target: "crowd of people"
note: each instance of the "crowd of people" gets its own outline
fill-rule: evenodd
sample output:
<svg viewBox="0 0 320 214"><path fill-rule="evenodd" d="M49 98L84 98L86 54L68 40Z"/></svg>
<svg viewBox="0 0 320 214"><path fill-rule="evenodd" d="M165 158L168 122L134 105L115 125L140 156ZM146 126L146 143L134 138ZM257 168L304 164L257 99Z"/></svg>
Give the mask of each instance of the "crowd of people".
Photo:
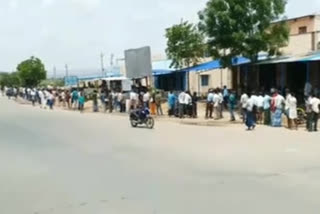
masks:
<svg viewBox="0 0 320 214"><path fill-rule="evenodd" d="M196 92L191 95L190 91L183 91L179 93L169 92L166 99L163 92L157 91L153 91L147 88L140 90L134 88L131 92L125 93L120 90L112 90L107 93L95 89L88 94L82 89L75 88L71 89L27 88L9 88L5 87L1 90L3 96L7 95L9 99L20 97L31 102L34 106L37 105L44 109L52 109L56 106L83 112L85 108L85 104L88 100L92 100L92 112L102 111L111 113L114 111L124 113L137 108L149 108L154 115L164 115L163 106L165 102L168 104L168 115L171 117L177 117L182 119L186 117L193 118L198 118L198 103L200 99ZM236 112L239 112L240 118L249 130L254 130L257 124L262 124L275 127L282 127L284 115L286 116L288 123L287 125L289 129L298 129L299 122L301 122L297 110L298 102L294 93L287 89L283 95L276 89L271 89L271 91L259 92L254 91L250 92L244 92L239 96L232 90L228 90L226 86L222 89L218 88L209 90L205 102L205 119L210 119L219 120L224 118L224 112L229 112L230 116L230 121L236 121ZM320 100L317 94L305 94L306 127L308 131L317 131Z"/></svg>

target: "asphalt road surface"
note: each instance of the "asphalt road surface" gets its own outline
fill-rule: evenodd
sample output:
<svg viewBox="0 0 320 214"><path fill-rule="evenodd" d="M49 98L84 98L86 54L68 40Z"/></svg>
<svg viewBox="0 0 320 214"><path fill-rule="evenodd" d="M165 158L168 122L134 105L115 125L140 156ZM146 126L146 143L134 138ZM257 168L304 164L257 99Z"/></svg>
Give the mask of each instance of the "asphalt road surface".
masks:
<svg viewBox="0 0 320 214"><path fill-rule="evenodd" d="M18 104L0 97L0 214L7 214L210 214L214 213L225 214L318 214L320 209L320 134L260 127L255 132L246 132L244 127L237 125L226 127L202 127L181 125L168 122L157 122L154 130L139 128L134 129L129 126L128 118L99 114L82 114L75 112L42 110L38 107Z"/></svg>

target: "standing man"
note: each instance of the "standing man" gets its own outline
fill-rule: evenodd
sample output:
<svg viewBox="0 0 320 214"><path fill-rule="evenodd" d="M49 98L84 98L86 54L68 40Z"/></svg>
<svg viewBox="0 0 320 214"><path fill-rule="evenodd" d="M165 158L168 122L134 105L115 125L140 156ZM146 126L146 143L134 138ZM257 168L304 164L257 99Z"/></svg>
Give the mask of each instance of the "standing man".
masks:
<svg viewBox="0 0 320 214"><path fill-rule="evenodd" d="M312 114L312 122L311 129L308 131L312 130L311 131L317 132L318 130L318 125L319 113L319 109L320 101L318 97L317 96L313 96L312 100L311 98Z"/></svg>
<svg viewBox="0 0 320 214"><path fill-rule="evenodd" d="M271 104L271 98L267 92L266 91L264 97L263 101L263 105L264 117L264 125L269 125L267 126L271 125L271 114L270 110Z"/></svg>
<svg viewBox="0 0 320 214"><path fill-rule="evenodd" d="M159 91L156 92L155 100L157 112L158 117L160 115L162 116L163 115L162 106L161 107L162 103L162 97Z"/></svg>
<svg viewBox="0 0 320 214"><path fill-rule="evenodd" d="M225 103L226 101L228 102L229 98L229 93L228 91L228 96L225 100L225 98L222 93L220 88L217 88L217 93L219 97L219 103L218 107L219 113L219 119L223 118L223 111L224 107L226 110L228 107L228 105L229 103Z"/></svg>
<svg viewBox="0 0 320 214"><path fill-rule="evenodd" d="M79 96L77 88L76 90L75 88L72 92L71 98L72 96L72 101L73 109L76 110L77 109L78 101Z"/></svg>
<svg viewBox="0 0 320 214"><path fill-rule="evenodd" d="M198 114L197 113L197 105L198 99L197 94L198 93L194 92L192 98L192 116L193 118L197 118Z"/></svg>
<svg viewBox="0 0 320 214"><path fill-rule="evenodd" d="M217 90L215 90L213 94L214 111L215 113L215 120L217 120L221 118L220 115L221 117L220 112L220 97Z"/></svg>
<svg viewBox="0 0 320 214"><path fill-rule="evenodd" d="M36 93L35 89L32 89L30 93L32 104L34 106L35 106L36 98Z"/></svg>
<svg viewBox="0 0 320 214"><path fill-rule="evenodd" d="M192 117L192 99L191 95L189 91L186 92L185 100L185 104L186 114L190 117Z"/></svg>
<svg viewBox="0 0 320 214"><path fill-rule="evenodd" d="M209 89L207 97L206 111L206 115L205 118L208 119L208 118L212 119L213 117L212 118L213 111L214 95L211 89Z"/></svg>
<svg viewBox="0 0 320 214"><path fill-rule="evenodd" d="M120 91L117 96L119 97L117 98L119 102L120 108L120 113L124 113L125 111L125 101L124 96L122 91Z"/></svg>
<svg viewBox="0 0 320 214"><path fill-rule="evenodd" d="M97 90L94 90L93 93L92 97L93 105L93 112L98 112L99 111L98 102L98 95Z"/></svg>
<svg viewBox="0 0 320 214"><path fill-rule="evenodd" d="M184 118L185 108L185 104L186 94L183 90L179 95L178 99L179 103L179 118Z"/></svg>
<svg viewBox="0 0 320 214"><path fill-rule="evenodd" d="M168 112L169 116L173 116L174 114L175 105L176 101L176 97L174 93L171 91L170 91L168 95L168 104L169 110Z"/></svg>
<svg viewBox="0 0 320 214"><path fill-rule="evenodd" d="M311 94L310 96L306 97L305 102L306 112L307 116L306 127L307 131L310 131L311 133L312 129L312 108L311 101L313 97L312 96Z"/></svg>
<svg viewBox="0 0 320 214"><path fill-rule="evenodd" d="M149 109L150 107L149 103L150 101L150 93L147 89L146 93L144 93L143 97L143 101L144 107Z"/></svg>
<svg viewBox="0 0 320 214"><path fill-rule="evenodd" d="M249 97L245 91L241 96L240 101L241 107L241 111L243 122L244 124L246 120L246 112L247 106L247 102L249 98Z"/></svg>
<svg viewBox="0 0 320 214"><path fill-rule="evenodd" d="M228 100L229 98L229 92L226 85L225 87L224 85L223 92L223 99L225 108L227 109L228 106L227 106L229 102Z"/></svg>
<svg viewBox="0 0 320 214"><path fill-rule="evenodd" d="M263 94L264 93L260 92L258 97L257 98L257 122L258 124L262 124L263 122L263 117L264 107L263 109L264 99Z"/></svg>
<svg viewBox="0 0 320 214"><path fill-rule="evenodd" d="M236 92L232 91L231 92L228 99L229 103L229 109L231 118L230 121L232 121L232 122L236 120L235 117L234 112L236 105L236 101L237 103L235 93Z"/></svg>
<svg viewBox="0 0 320 214"><path fill-rule="evenodd" d="M297 116L298 118L297 111L297 100L294 94L295 93L291 93L290 97L286 101L286 105L288 105L288 128L291 129L294 122L296 130L298 129L298 125Z"/></svg>
<svg viewBox="0 0 320 214"><path fill-rule="evenodd" d="M272 126L275 127L280 127L282 126L282 122L283 106L285 102L285 100L283 96L279 94L277 90L276 89L273 95L271 103L272 119Z"/></svg>
<svg viewBox="0 0 320 214"><path fill-rule="evenodd" d="M133 89L130 93L130 109L133 110L137 108L138 99L138 95L137 94Z"/></svg>
<svg viewBox="0 0 320 214"><path fill-rule="evenodd" d="M254 119L254 112L253 112L255 104L254 106L254 100L252 96L249 96L251 97L247 100L246 105L246 122L247 130L250 131L248 130L252 130L254 129L256 125Z"/></svg>

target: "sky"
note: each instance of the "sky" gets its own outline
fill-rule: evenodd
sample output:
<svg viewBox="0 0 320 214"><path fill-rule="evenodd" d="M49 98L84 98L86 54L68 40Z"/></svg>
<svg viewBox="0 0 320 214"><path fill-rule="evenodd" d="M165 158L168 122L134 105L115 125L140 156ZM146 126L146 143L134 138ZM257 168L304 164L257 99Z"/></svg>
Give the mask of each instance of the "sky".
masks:
<svg viewBox="0 0 320 214"><path fill-rule="evenodd" d="M105 65L109 64L111 54L115 54L115 58L123 58L123 52L127 49L145 46L151 46L153 55L164 55L166 40L164 36L166 28L180 22L181 19L197 23L197 12L205 7L207 0L0 0L0 71L13 71L19 62L33 56L39 57L44 63L49 74L55 65L59 75L62 71L67 63L71 73L82 70L94 69L98 70L100 66L100 54L105 53ZM293 17L320 12L320 0L288 0L286 16Z"/></svg>

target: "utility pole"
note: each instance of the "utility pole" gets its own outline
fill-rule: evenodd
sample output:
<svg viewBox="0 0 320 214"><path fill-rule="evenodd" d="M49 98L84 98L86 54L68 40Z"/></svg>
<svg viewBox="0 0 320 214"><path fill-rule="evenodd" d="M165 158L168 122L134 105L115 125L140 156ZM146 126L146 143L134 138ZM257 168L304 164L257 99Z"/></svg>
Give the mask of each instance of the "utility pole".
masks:
<svg viewBox="0 0 320 214"><path fill-rule="evenodd" d="M102 52L100 56L101 60L101 67L102 77L106 76L105 75L104 61L104 55Z"/></svg>
<svg viewBox="0 0 320 214"><path fill-rule="evenodd" d="M53 70L53 77L55 81L56 79L56 67L54 65Z"/></svg>
<svg viewBox="0 0 320 214"><path fill-rule="evenodd" d="M114 54L111 54L110 59L110 66L112 67L114 63L113 64L114 58Z"/></svg>
<svg viewBox="0 0 320 214"><path fill-rule="evenodd" d="M65 70L66 74L65 75L67 79L69 76L69 69L67 64L65 64Z"/></svg>

